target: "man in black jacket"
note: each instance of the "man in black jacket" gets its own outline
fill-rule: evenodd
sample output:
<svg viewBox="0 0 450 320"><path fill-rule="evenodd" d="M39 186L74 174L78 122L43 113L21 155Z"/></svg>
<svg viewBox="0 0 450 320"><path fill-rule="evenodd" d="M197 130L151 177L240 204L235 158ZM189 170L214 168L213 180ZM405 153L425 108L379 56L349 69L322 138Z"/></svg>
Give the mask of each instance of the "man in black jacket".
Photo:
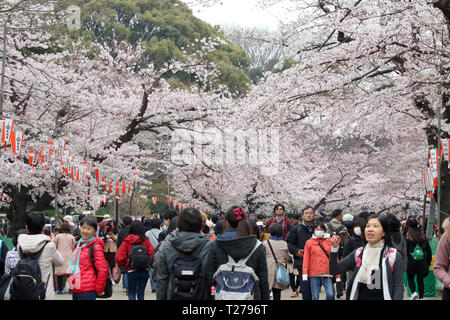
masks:
<svg viewBox="0 0 450 320"><path fill-rule="evenodd" d="M303 256L303 252L306 241L311 238L313 230L312 229L314 218L314 209L310 206L306 206L302 211L302 223L299 224L292 227L288 234L287 233L286 241L288 245L289 252L294 256L294 265L293 267L298 269L300 275L302 274ZM300 285L300 289L302 296L302 300L312 300L312 299L309 281L305 281L301 280Z"/></svg>

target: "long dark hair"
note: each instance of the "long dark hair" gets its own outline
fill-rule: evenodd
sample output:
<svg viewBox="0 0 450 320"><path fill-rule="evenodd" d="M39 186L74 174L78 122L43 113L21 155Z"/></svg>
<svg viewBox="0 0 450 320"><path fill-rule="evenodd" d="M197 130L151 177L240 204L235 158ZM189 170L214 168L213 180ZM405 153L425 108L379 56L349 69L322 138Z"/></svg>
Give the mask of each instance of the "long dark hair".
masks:
<svg viewBox="0 0 450 320"><path fill-rule="evenodd" d="M145 229L144 225L141 221L137 220L135 220L131 223L129 231L130 236L131 235L136 235L143 241L144 241L148 238L145 235Z"/></svg>
<svg viewBox="0 0 450 320"><path fill-rule="evenodd" d="M422 229L422 228L421 224L417 221L412 222L410 225L406 235L406 239L413 242L420 242L426 239L426 236Z"/></svg>
<svg viewBox="0 0 450 320"><path fill-rule="evenodd" d="M244 237L252 235L254 235L254 230L251 224L248 220L243 220L238 224L237 233L238 237Z"/></svg>
<svg viewBox="0 0 450 320"><path fill-rule="evenodd" d="M353 225L351 232L352 232L353 236L357 236L356 235L353 230L354 230L355 227L359 227L361 231L361 235L359 237L363 239L365 238L365 233L364 235L365 229L366 223L367 223L366 219L357 216L357 217L354 218Z"/></svg>
<svg viewBox="0 0 450 320"><path fill-rule="evenodd" d="M406 221L405 226L403 232L403 234L405 237L411 225L415 220L415 218L413 217L408 217L408 219Z"/></svg>

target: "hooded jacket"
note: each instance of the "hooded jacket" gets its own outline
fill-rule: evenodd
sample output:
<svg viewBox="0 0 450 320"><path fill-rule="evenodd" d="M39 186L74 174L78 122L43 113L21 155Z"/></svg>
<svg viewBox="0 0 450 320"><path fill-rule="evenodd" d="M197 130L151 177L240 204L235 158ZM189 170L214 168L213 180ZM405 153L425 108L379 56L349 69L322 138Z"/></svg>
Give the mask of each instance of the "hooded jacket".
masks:
<svg viewBox="0 0 450 320"><path fill-rule="evenodd" d="M181 253L179 251L192 250L196 256L200 258L202 262L202 274L205 274L206 270L207 260L210 249L211 242L201 233L182 231L178 231L171 237L165 239L168 239L164 246L159 249L159 262L156 274L156 296L157 300L171 300L171 284L173 281L173 276L172 267L176 257ZM205 295L204 300L210 299L210 282L206 281Z"/></svg>
<svg viewBox="0 0 450 320"><path fill-rule="evenodd" d="M212 247L208 258L207 269L207 276L209 281L213 283L213 276L219 267L219 266L228 262L228 255L230 255L236 262L248 256L255 246L257 239L255 235L237 238L237 232L233 230L234 231L225 231L225 233L218 235L216 239L212 244ZM255 300L269 300L269 292L268 271L266 257L266 250L264 245L260 245L248 260L246 264L254 270L259 280L254 293Z"/></svg>
<svg viewBox="0 0 450 320"><path fill-rule="evenodd" d="M104 249L104 243L102 239L96 237L85 247L81 249L79 261L80 272L79 275L74 275L69 277L69 281L71 281L71 290L75 293L80 294L94 291L101 294L104 290L109 272L103 251ZM94 250L95 268L97 272L95 272L92 261L89 254L89 248L96 243ZM75 278L79 276L79 279Z"/></svg>
<svg viewBox="0 0 450 320"><path fill-rule="evenodd" d="M130 251L133 246L138 244L142 244L147 250L150 258L153 254L154 248L147 237L144 242L138 235L131 234L124 239L121 245L118 249L116 253L116 260L119 266L126 267L128 272L133 270L128 267L128 263Z"/></svg>
<svg viewBox="0 0 450 320"><path fill-rule="evenodd" d="M32 254L37 252L45 245L44 249L38 260L38 262L41 272L41 280L47 284L45 300L54 300L55 296L53 282L53 265L58 266L62 265L64 262L64 258L57 249L55 245L47 235L41 234L30 235L26 234L21 234L18 238L17 248L20 249L23 253Z"/></svg>

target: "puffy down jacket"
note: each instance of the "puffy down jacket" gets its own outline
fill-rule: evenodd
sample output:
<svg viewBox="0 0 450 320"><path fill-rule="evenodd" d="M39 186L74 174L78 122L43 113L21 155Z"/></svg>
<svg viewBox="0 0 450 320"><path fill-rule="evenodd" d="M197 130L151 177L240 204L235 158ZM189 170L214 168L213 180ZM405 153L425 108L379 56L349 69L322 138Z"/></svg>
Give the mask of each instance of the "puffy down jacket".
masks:
<svg viewBox="0 0 450 320"><path fill-rule="evenodd" d="M109 272L103 251L104 249L104 242L99 238L95 238L85 247L81 249L81 251L79 263L80 271L79 275L73 275L68 278L71 283L72 292L76 293L84 293L94 291L101 294L104 290ZM97 275L93 267L92 261L89 255L89 247L97 243L94 248L95 266L97 271Z"/></svg>
<svg viewBox="0 0 450 320"><path fill-rule="evenodd" d="M123 267L127 267L127 271L132 270L128 266L129 254L132 247L136 244L142 244L147 250L150 258L154 252L154 248L148 238L143 241L136 235L133 234L126 237L118 249L116 253L116 260L119 266Z"/></svg>

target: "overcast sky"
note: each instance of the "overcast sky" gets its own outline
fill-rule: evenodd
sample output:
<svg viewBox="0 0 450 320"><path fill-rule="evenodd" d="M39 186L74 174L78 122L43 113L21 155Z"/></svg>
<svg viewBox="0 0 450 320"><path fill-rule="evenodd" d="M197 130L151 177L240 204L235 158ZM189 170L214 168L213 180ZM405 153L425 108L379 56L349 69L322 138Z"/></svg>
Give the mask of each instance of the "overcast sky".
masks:
<svg viewBox="0 0 450 320"><path fill-rule="evenodd" d="M276 17L279 13L281 9L278 7L267 9L263 9L255 7L256 0L222 0L222 5L218 4L210 8L204 8L200 6L191 7L195 16L213 25L231 25L235 24L244 27L259 27L265 29L276 30L278 27L278 21Z"/></svg>

